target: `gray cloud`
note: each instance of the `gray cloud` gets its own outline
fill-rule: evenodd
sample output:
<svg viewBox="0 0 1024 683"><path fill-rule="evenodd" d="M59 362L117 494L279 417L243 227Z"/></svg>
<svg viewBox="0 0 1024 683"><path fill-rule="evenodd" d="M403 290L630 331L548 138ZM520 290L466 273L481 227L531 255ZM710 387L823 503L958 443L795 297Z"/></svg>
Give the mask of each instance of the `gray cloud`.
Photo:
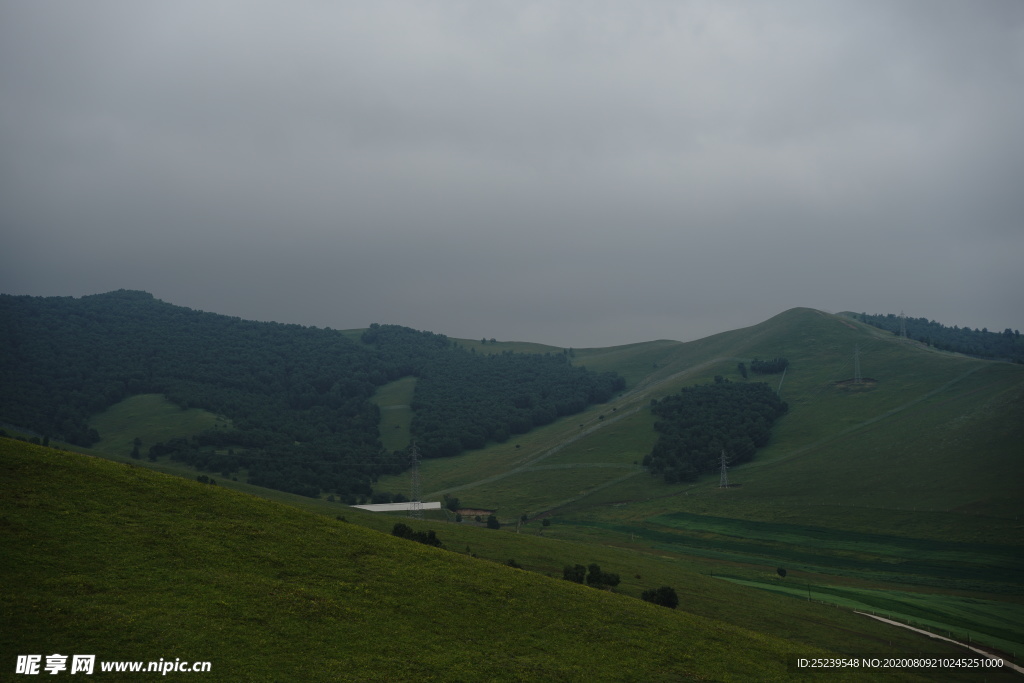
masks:
<svg viewBox="0 0 1024 683"><path fill-rule="evenodd" d="M452 2L94 3L53 8L34 3L5 3L0 10L0 158L0 292L74 296L123 287L145 289L173 303L246 317L346 328L391 321L460 336L528 339L578 347L663 338L689 339L754 323L792 306L898 312L976 327L1024 327L1020 257L1024 252L1024 134L1024 7L1018 2L712 3Z"/></svg>

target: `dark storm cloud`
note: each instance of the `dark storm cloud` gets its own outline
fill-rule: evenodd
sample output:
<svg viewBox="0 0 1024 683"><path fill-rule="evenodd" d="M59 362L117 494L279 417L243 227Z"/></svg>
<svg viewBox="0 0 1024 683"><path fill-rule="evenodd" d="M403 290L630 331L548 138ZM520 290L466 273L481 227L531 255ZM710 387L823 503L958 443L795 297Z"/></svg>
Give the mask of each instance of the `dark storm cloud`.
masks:
<svg viewBox="0 0 1024 683"><path fill-rule="evenodd" d="M1024 201L1018 187L1024 174L1024 6L1017 2L776 3L444 2L357 3L2 3L0 9L0 217L4 238L0 292L78 295L123 287L145 289L173 303L241 316L344 328L391 321L459 336L517 338L584 347L659 338L687 339L757 322L792 306L907 313L959 325L1024 327L1021 305Z"/></svg>

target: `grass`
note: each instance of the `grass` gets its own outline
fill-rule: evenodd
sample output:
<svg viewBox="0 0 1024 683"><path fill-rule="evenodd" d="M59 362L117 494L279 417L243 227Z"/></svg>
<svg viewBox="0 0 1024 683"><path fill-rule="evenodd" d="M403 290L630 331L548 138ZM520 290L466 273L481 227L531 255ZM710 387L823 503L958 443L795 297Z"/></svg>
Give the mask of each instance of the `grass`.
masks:
<svg viewBox="0 0 1024 683"><path fill-rule="evenodd" d="M1024 539L1019 515L1024 496L1024 466L1019 456L1024 437L1024 368L931 351L853 321L797 308L757 326L690 343L656 342L604 349L577 349L573 362L600 370L615 369L629 377L629 392L607 404L523 436L520 451L501 444L446 462L426 462L422 474L428 488L457 489L461 498L488 507L555 514L561 537L593 544L621 544L625 538L650 551L722 566L751 567L796 562L811 574L862 582L898 593L909 586L967 592L976 600L995 596L1004 609L1017 610L1021 588L1018 549ZM786 356L792 362L780 390L792 408L775 429L772 443L753 462L730 471L730 479L743 486L720 491L714 474L692 485L668 486L644 474L615 480L606 465L643 459L654 439L645 402L689 384L711 381L717 373L739 382L736 363L754 357ZM660 522L679 512L710 522L687 535ZM861 388L837 383L853 376L853 346L860 346L862 373L878 381ZM741 538L752 529L746 520L763 524L761 541ZM814 533L824 533L830 542L813 543ZM764 377L777 388L782 376ZM784 529L804 531L786 537ZM1021 642L1019 633L1006 641Z"/></svg>
<svg viewBox="0 0 1024 683"><path fill-rule="evenodd" d="M819 573L859 576L873 580L955 588L971 586L976 590L1011 595L1024 595L1019 579L1024 568L1024 559L1015 546L946 542L853 532L802 525L755 522L682 513L653 517L639 524L616 524L594 521L588 522L569 519L564 523L633 535L656 548L753 565L798 568Z"/></svg>
<svg viewBox="0 0 1024 683"><path fill-rule="evenodd" d="M160 658L211 662L215 680L638 680L789 680L787 662L796 657L827 656L833 651L777 633L758 632L693 612L660 608L625 595L598 590L395 538L375 531L225 489L157 474L142 468L5 440L0 440L2 560L0 567L1 660L11 667L17 653L95 653L98 659L154 661ZM892 629L840 611L694 576L688 590L734 596L719 612L750 608L742 602L749 596L755 605L778 604L835 634L830 616L870 642L883 642ZM531 538L551 555L582 554L582 547ZM488 539L527 540L525 536L464 527L460 532ZM899 634L906 647L921 647L919 637ZM867 680L857 672L844 672L838 680ZM453 529L446 527L441 537L450 542ZM896 673L893 680L919 680ZM807 677L837 680L833 674Z"/></svg>
<svg viewBox="0 0 1024 683"><path fill-rule="evenodd" d="M381 412L379 431L381 442L384 448L393 451L404 450L410 444L410 426L413 414L410 407L415 389L416 377L406 377L379 387L370 401L378 406Z"/></svg>
<svg viewBox="0 0 1024 683"><path fill-rule="evenodd" d="M1024 438L1024 368L936 352L853 321L807 309L793 309L761 324L688 343L661 341L610 348L573 350L573 364L621 372L628 380L628 391L609 402L511 440L453 458L424 461L420 473L430 500L450 491L468 505L497 509L506 523L525 513L555 520L541 539L535 522L520 533L492 533L467 525L446 524L442 539L500 563L512 556L532 571L559 575L563 563L595 561L626 576L621 591L634 596L651 585L691 585L688 608L696 614L844 652L842 637L806 634L807 624L836 623L830 615L792 615L780 602L760 603L763 592L701 577L701 572L727 573L748 582L784 563L814 583L842 588L851 603L879 596L856 591L882 591L894 605L907 603L904 593L928 597L934 623L951 625L984 617L962 617L958 600L976 600L994 615L1019 613L1021 584L1017 557L1024 535L1019 515L1024 499L1024 467L1019 454ZM791 408L754 462L730 470L730 480L743 485L722 491L714 474L692 484L671 486L632 468L649 450L655 437L647 402L690 384L711 381L717 373L738 382L737 362L784 355L792 362L780 389ZM322 501L263 491L268 497L331 517L341 513L353 522L386 531L395 518L359 514ZM407 405L411 382L382 388L376 399L382 407ZM462 342L480 352L561 350L533 344ZM988 633L991 642L1021 643L1020 620L1008 619L1001 634ZM862 374L877 381L858 387L838 383L853 376L853 346L859 346ZM379 490L408 491L408 475L381 478ZM857 632L854 618L833 633ZM879 651L855 638L851 642L861 652ZM258 491L239 482L224 482L241 490ZM778 388L783 377L761 378Z"/></svg>
<svg viewBox="0 0 1024 683"><path fill-rule="evenodd" d="M800 600L819 601L882 616L964 642L983 643L1010 654L1024 651L1020 636L1024 628L1024 610L1018 605L970 597L913 592L870 589L828 585L801 585L799 581L773 580L752 580L727 576L718 576L723 579L739 584L788 595Z"/></svg>
<svg viewBox="0 0 1024 683"><path fill-rule="evenodd" d="M134 439L139 438L142 442L141 452L144 457L149 446L178 437L187 437L213 429L231 427L231 422L225 418L197 408L183 409L158 394L143 394L130 397L112 406L92 419L89 424L101 435L101 440L93 449L106 454L128 458L132 450Z"/></svg>

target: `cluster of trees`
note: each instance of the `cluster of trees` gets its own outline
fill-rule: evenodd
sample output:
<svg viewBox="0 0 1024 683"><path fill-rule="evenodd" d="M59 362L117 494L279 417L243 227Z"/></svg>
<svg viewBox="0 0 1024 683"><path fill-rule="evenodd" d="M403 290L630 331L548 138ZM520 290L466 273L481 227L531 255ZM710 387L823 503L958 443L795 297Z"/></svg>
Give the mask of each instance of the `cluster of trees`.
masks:
<svg viewBox="0 0 1024 683"><path fill-rule="evenodd" d="M663 586L656 589L646 589L641 596L642 600L673 609L677 607L679 603L678 597L674 589L668 586Z"/></svg>
<svg viewBox="0 0 1024 683"><path fill-rule="evenodd" d="M693 481L701 474L714 471L719 465L723 449L733 465L751 460L757 449L767 444L773 422L787 412L788 406L764 383L735 383L716 376L715 383L684 388L678 393L651 402L651 410L657 419L654 426L660 437L642 463L655 475L664 477L667 483Z"/></svg>
<svg viewBox="0 0 1024 683"><path fill-rule="evenodd" d="M788 367L789 363L787 359L780 357L764 360L756 358L750 362L750 371L756 374L774 374L783 372ZM746 374L741 370L741 374L746 378Z"/></svg>
<svg viewBox="0 0 1024 683"><path fill-rule="evenodd" d="M943 350L957 352L981 358L993 359L1024 363L1024 343L1021 339L1019 330L1005 329L1001 332L990 331L986 328L978 329L954 326L950 327L926 318L916 318L904 317L901 324L901 317L893 314L882 315L861 313L855 317L868 324L891 332L895 335L901 335L901 329L905 328L907 337Z"/></svg>
<svg viewBox="0 0 1024 683"><path fill-rule="evenodd" d="M565 566L563 570L563 579L581 584L585 583L593 587L616 587L620 582L619 574L602 571L599 565L590 563L589 568L579 564Z"/></svg>
<svg viewBox="0 0 1024 683"><path fill-rule="evenodd" d="M394 326L373 325L360 343L335 330L245 320L169 305L144 292L124 290L79 298L0 295L0 421L81 446L93 446L101 436L88 424L91 417L132 394L160 393L183 408L196 407L229 417L234 428L210 430L191 439L152 446L150 458L170 457L202 470L229 476L244 469L250 483L309 496L327 492L349 499L369 496L379 475L400 473L410 465L406 454L384 451L378 439L379 409L369 400L380 385L408 375L419 376L414 432L426 457L449 455L505 437L608 398L624 386L620 377L571 367L565 355L503 354L494 358L456 348L446 336Z"/></svg>
<svg viewBox="0 0 1024 683"><path fill-rule="evenodd" d="M317 495L320 490L369 493L373 478L396 468L380 455L377 408L368 402L379 383L387 382L384 364L367 349L336 331L291 325L253 322L169 305L144 292L122 291L79 298L0 295L0 413L4 420L85 447L100 438L87 424L90 417L132 394L161 393L183 408L197 407L230 417L235 429L210 431L192 442L162 444L151 457L170 456L203 470L229 474L246 467L251 483L307 495ZM234 448L236 456L223 454L226 448Z"/></svg>
<svg viewBox="0 0 1024 683"><path fill-rule="evenodd" d="M433 530L424 531L415 531L406 524L400 522L393 525L392 534L397 537L415 541L427 545L442 548L444 547Z"/></svg>
<svg viewBox="0 0 1024 683"><path fill-rule="evenodd" d="M446 337L393 325L373 325L363 336L363 341L374 346L384 357L418 378L412 407L414 414L411 429L423 458L453 456L465 450L480 448L490 441L503 442L512 436L549 423L562 416L574 414L592 404L605 402L625 387L624 379L613 372L599 373L571 365L568 354L524 354L507 351L499 354L481 354L453 345Z"/></svg>

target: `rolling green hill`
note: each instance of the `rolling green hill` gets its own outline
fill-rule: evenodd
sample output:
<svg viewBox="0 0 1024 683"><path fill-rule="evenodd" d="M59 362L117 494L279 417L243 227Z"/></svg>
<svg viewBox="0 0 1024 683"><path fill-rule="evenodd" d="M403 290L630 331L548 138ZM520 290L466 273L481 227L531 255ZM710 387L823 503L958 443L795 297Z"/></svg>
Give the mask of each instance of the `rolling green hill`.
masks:
<svg viewBox="0 0 1024 683"><path fill-rule="evenodd" d="M792 363L785 374L764 377L790 406L789 413L776 424L771 442L752 462L730 470L731 481L743 485L724 492L710 491L707 483L717 484L717 475L670 505L671 509L714 506L740 516L787 519L808 507L849 507L896 512L922 510L971 516L990 515L998 535L1021 529L1013 523L1024 499L1024 459L1024 366L973 359L899 341L891 335L852 320L807 309L793 309L759 325L688 343L654 342L607 349L576 349L574 363L600 370L615 370L628 379L629 388L622 396L510 442L454 458L425 463L422 475L433 493L457 491L481 507L500 508L508 514L540 514L562 509L570 497L575 510L610 502L676 497L694 486L665 486L632 465L648 452L654 436L646 404L683 386L711 381L715 375L744 382L736 370L737 363L756 357L786 356ZM569 482L549 483L545 489L513 486L516 496L507 500L494 488L499 481L545 470L549 481L561 470L576 483L589 477L590 490ZM865 382L853 385L855 347ZM851 528L874 528L873 521L850 520ZM393 488L403 490L399 478Z"/></svg>
<svg viewBox="0 0 1024 683"><path fill-rule="evenodd" d="M626 389L605 402L477 450L424 461L420 471L425 501L456 495L465 507L494 509L506 527L497 533L435 515L429 522L450 548L501 563L510 558L535 573L559 577L565 564L596 562L624 578L617 591L631 599L655 585L687 586L686 612L754 632L781 635L798 643L842 653L931 651L893 636L891 628L871 632L850 609L880 612L954 638L983 643L1019 659L1024 653L1024 527L1024 366L967 357L903 339L849 317L795 308L754 326L684 343L664 340L609 348L564 350L571 365L625 377ZM667 484L641 466L657 439L649 403L689 386L713 382L717 375L731 382L766 381L790 407L752 461L729 469L730 488L720 488L718 472L685 484ZM110 437L96 452L127 462L126 447L141 428L187 432L204 423L227 424L213 412L172 410L158 397L134 397L96 418ZM410 377L379 385L370 400L380 412L379 438L391 451L403 448L412 436L417 379ZM338 502L269 491L245 483L245 468L234 477L216 477L220 486L265 496L333 520L343 515L355 525L389 532L395 516L356 512ZM454 340L455 345L475 355L500 356L510 351L549 354L552 348L527 343ZM737 364L780 356L790 361L784 374L741 376ZM374 491L409 492L409 474L379 476ZM194 477L186 465L163 459L153 467ZM348 331L345 338L361 339L360 331Z"/></svg>
<svg viewBox="0 0 1024 683"><path fill-rule="evenodd" d="M665 609L628 597L410 542L358 526L214 486L170 477L141 468L0 439L0 515L2 536L0 570L0 660L5 681L11 678L17 654L95 654L98 662L128 660L210 662L210 681L572 680L781 680L789 678L788 659L830 655L829 650L769 633L760 633L682 610ZM826 633L833 630L829 608L809 604L800 611ZM877 645L889 628L863 619L854 635ZM808 677L823 680L879 680L854 671ZM551 552L581 552L582 546L548 541ZM182 680L195 674L170 674L168 680ZM764 592L762 602L779 599ZM474 529L493 538L500 533Z"/></svg>
<svg viewBox="0 0 1024 683"><path fill-rule="evenodd" d="M457 495L466 505L497 510L502 521L512 522L522 515L556 520L549 534L583 542L655 552L698 563L702 571L739 577L763 577L776 567L795 569L833 594L822 597L839 605L840 586L888 590L887 609L915 619L915 598L901 595L908 588L920 595L959 594L986 605L987 616L964 617L964 611L933 598L936 623L1009 651L1024 651L1023 564L1024 525L1019 518L1024 502L1024 367L941 352L844 317L796 308L755 326L688 343L662 341L613 348L576 350L574 362L602 370L615 370L629 380L629 390L612 401L534 432L517 441L448 460L425 462L420 476L430 496ZM730 489L718 488L718 473L691 484L668 485L637 466L656 440L647 403L691 384L711 382L716 374L735 382L763 380L771 382L791 409L775 426L770 443L751 462L729 469ZM737 363L780 356L791 361L785 375L741 378ZM402 477L381 481L395 490L406 490ZM864 382L854 384L855 349Z"/></svg>

